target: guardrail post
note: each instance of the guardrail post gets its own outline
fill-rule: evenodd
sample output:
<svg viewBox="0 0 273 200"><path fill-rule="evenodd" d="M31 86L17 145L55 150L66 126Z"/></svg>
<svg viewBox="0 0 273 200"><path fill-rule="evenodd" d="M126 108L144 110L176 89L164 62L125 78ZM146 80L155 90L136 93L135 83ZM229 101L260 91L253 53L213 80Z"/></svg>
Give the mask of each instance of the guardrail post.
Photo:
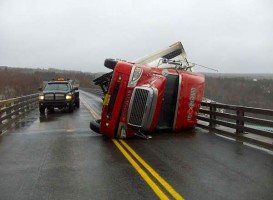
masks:
<svg viewBox="0 0 273 200"><path fill-rule="evenodd" d="M211 112L216 112L216 105L215 104L211 104L210 107L210 119L212 120L216 120L216 115L213 113ZM209 122L209 127L212 128L214 128L216 125L216 123L212 121Z"/></svg>
<svg viewBox="0 0 273 200"><path fill-rule="evenodd" d="M26 99L25 97L23 101L24 103L24 107L26 113L29 109L29 104L28 106L29 101L28 103L28 97Z"/></svg>
<svg viewBox="0 0 273 200"><path fill-rule="evenodd" d="M9 119L7 120L11 120L12 118L13 109L10 108L10 109L6 111L6 115L10 115ZM14 102L12 102L6 106L10 107L14 106Z"/></svg>
<svg viewBox="0 0 273 200"><path fill-rule="evenodd" d="M240 117L244 117L244 111L245 110L238 108L236 111L237 116ZM236 122L237 127L240 126L244 126L244 120L242 119L237 119ZM240 134L244 133L244 130L237 128L236 129L236 134Z"/></svg>
<svg viewBox="0 0 273 200"><path fill-rule="evenodd" d="M32 101L33 97L30 97L28 100L28 110L31 110L32 108Z"/></svg>
<svg viewBox="0 0 273 200"><path fill-rule="evenodd" d="M23 97L20 99L22 104L21 105L21 109L23 113L27 112L26 98Z"/></svg>
<svg viewBox="0 0 273 200"><path fill-rule="evenodd" d="M0 136L2 133L2 123L3 125L2 116L3 114L0 110ZM1 106L0 108L1 110Z"/></svg>

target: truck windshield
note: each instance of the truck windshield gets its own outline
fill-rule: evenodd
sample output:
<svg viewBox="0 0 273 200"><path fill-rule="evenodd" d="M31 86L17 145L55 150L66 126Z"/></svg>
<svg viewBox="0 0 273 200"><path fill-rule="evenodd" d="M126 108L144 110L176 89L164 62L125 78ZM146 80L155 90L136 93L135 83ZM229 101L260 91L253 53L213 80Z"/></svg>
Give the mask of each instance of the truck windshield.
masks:
<svg viewBox="0 0 273 200"><path fill-rule="evenodd" d="M44 89L44 91L58 90L63 91L69 91L69 85L66 83L49 83L49 85L48 83Z"/></svg>

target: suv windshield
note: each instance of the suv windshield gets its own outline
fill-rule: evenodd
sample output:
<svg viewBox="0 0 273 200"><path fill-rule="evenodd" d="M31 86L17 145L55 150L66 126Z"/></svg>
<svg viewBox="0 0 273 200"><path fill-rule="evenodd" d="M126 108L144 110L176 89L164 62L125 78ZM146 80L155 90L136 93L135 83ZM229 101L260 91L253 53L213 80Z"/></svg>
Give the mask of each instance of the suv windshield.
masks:
<svg viewBox="0 0 273 200"><path fill-rule="evenodd" d="M69 85L66 83L49 83L49 85L48 83L44 89L44 91L58 90L63 91L69 91Z"/></svg>

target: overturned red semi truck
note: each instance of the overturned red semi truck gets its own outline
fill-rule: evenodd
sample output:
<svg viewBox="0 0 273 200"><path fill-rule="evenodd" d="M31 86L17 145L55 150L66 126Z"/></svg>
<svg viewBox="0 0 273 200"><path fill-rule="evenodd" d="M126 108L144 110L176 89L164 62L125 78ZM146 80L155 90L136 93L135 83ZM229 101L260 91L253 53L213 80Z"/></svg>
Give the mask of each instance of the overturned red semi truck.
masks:
<svg viewBox="0 0 273 200"><path fill-rule="evenodd" d="M95 84L100 85L104 93L103 110L102 108L101 120L91 121L90 128L95 131L109 137L122 138L129 138L135 136L147 138L149 133L157 131L174 131L176 132L194 127L197 121L197 116L204 90L205 79L204 75L194 72L192 63L189 61L181 42L177 42L169 47L145 57L132 62L128 62L119 60L106 59L104 65L108 68L113 69L113 71L94 80Z"/></svg>

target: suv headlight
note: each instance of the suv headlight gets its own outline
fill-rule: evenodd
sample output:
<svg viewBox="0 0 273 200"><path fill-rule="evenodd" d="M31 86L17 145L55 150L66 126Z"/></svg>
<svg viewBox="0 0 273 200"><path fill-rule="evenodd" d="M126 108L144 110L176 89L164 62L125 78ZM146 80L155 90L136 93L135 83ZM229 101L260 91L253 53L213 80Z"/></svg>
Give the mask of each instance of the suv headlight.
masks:
<svg viewBox="0 0 273 200"><path fill-rule="evenodd" d="M66 95L66 100L72 100L72 95Z"/></svg>
<svg viewBox="0 0 273 200"><path fill-rule="evenodd" d="M130 87L134 87L136 83L140 78L142 74L143 70L142 68L135 66L134 65L132 71L128 85Z"/></svg>
<svg viewBox="0 0 273 200"><path fill-rule="evenodd" d="M38 99L39 97L39 100L44 100L44 95L39 95Z"/></svg>

